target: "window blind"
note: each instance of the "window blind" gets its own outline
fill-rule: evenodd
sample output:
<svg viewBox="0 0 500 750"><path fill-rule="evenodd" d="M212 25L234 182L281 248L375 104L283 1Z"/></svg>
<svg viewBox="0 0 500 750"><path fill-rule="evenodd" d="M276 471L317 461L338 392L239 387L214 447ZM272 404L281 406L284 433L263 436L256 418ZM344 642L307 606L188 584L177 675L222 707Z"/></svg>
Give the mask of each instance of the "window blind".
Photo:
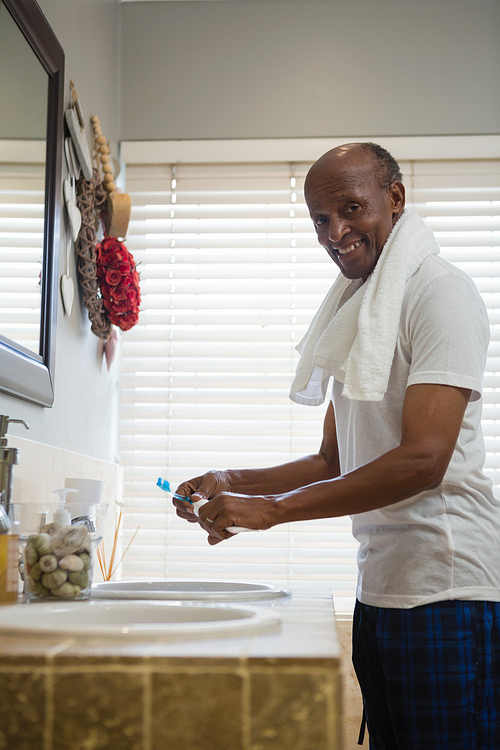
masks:
<svg viewBox="0 0 500 750"><path fill-rule="evenodd" d="M128 165L126 187L133 201L127 246L140 265L142 302L139 324L122 337L120 449L125 481L124 498L126 503L124 547L141 526L123 562L123 576L260 580L292 584L322 583L333 588L337 611L352 611L356 579L356 547L347 517L280 525L267 531L242 534L211 548L199 526L178 519L168 497L154 486L160 475L174 485L213 468L248 468L283 463L318 450L326 405L314 408L293 404L287 396L298 359L296 347L338 271L318 243L303 198L303 182L310 163L291 163L179 164ZM474 277L488 308L492 326L492 339L485 382L484 421L489 476L500 485L500 304L496 301L500 286L499 240L500 232L500 170L499 161L401 161L409 201L435 232L444 256Z"/></svg>
<svg viewBox="0 0 500 750"><path fill-rule="evenodd" d="M41 306L40 274L42 269L44 220L44 198L45 164L0 162L0 334L19 343L38 354Z"/></svg>

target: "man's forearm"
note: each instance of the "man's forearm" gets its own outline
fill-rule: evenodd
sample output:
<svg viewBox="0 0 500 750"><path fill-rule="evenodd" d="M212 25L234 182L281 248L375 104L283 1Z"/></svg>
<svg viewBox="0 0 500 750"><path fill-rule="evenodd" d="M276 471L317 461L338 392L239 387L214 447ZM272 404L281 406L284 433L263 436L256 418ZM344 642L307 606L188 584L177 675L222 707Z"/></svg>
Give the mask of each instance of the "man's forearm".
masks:
<svg viewBox="0 0 500 750"><path fill-rule="evenodd" d="M295 461L274 467L258 469L229 470L231 485L231 491L247 495L273 495L286 493L316 482L320 482L338 476L338 472L329 467L322 454L320 453L303 457Z"/></svg>
<svg viewBox="0 0 500 750"><path fill-rule="evenodd" d="M324 480L283 493L274 501L273 525L285 522L356 514L387 506L418 494L436 486L436 480L429 461L425 458L420 459L414 452L400 446L370 463L340 477Z"/></svg>

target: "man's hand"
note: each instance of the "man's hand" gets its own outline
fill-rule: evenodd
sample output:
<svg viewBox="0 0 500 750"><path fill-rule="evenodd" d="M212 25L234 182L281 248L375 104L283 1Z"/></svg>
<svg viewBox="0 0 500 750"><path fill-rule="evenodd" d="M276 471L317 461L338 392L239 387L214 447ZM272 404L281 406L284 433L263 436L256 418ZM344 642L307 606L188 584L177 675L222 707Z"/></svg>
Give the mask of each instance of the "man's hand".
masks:
<svg viewBox="0 0 500 750"><path fill-rule="evenodd" d="M232 536L226 529L236 525L257 530L264 530L273 525L274 498L263 496L251 496L240 494L223 492L199 509L199 522L209 534L208 540L209 544L214 545Z"/></svg>
<svg viewBox="0 0 500 750"><path fill-rule="evenodd" d="M193 502L201 500L205 500L209 501L223 492L228 492L230 489L230 481L229 472L215 471L210 471L204 475L194 478L183 483L177 487L176 493L183 496L189 497ZM191 504L174 498L173 503L177 510L177 516L194 523L198 522L198 519Z"/></svg>

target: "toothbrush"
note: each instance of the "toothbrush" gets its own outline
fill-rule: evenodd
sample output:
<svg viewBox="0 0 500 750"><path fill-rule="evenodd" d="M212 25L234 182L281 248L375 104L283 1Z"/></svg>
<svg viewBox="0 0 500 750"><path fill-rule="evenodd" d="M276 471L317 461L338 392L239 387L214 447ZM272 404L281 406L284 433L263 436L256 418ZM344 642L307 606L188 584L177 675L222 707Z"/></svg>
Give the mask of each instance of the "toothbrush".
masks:
<svg viewBox="0 0 500 750"><path fill-rule="evenodd" d="M188 497L180 495L172 490L170 484L167 480L158 477L157 486L161 489L173 497L182 501L186 501L192 504L192 501Z"/></svg>
<svg viewBox="0 0 500 750"><path fill-rule="evenodd" d="M174 498L183 501L188 502L192 505L195 515L199 517L199 509L209 501L205 500L201 500L193 502L189 497L180 495L172 490L168 481L158 477L157 485L158 487L169 494ZM260 530L239 526L231 526L226 528L227 532L234 534L242 532L257 531Z"/></svg>

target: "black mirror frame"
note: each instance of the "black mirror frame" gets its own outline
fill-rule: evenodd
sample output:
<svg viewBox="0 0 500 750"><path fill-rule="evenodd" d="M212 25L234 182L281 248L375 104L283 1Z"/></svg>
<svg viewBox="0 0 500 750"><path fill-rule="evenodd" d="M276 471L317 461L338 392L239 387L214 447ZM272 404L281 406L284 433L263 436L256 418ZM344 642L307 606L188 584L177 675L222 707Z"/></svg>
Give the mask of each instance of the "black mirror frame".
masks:
<svg viewBox="0 0 500 750"><path fill-rule="evenodd" d="M45 406L52 406L54 399L54 381L56 330L58 297L60 225L64 87L64 52L41 10L35 0L2 0L49 76L47 126L43 258L41 280L41 292L40 357L13 341L0 335L0 391Z"/></svg>

